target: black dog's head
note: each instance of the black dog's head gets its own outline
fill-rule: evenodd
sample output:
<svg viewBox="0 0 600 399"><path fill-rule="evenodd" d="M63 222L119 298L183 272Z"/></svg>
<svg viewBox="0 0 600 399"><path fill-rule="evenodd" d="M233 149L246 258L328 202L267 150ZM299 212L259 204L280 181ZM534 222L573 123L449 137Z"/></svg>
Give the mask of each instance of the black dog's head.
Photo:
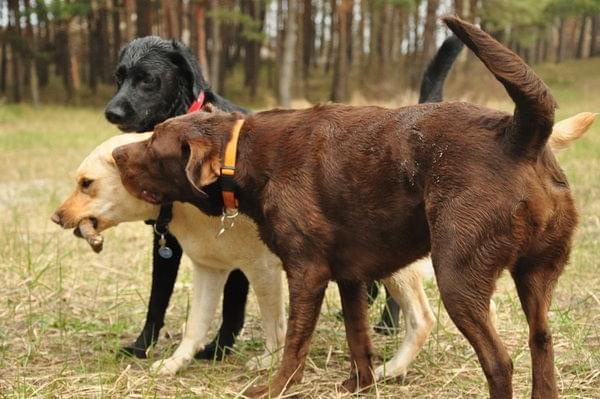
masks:
<svg viewBox="0 0 600 399"><path fill-rule="evenodd" d="M121 50L115 74L118 91L106 107L105 114L108 121L118 126L124 132L140 132L152 130L155 125L171 117L185 113L200 91L208 89L208 85L204 78L196 61L190 51L182 44L174 40L165 40L155 36L149 36L132 40Z"/></svg>

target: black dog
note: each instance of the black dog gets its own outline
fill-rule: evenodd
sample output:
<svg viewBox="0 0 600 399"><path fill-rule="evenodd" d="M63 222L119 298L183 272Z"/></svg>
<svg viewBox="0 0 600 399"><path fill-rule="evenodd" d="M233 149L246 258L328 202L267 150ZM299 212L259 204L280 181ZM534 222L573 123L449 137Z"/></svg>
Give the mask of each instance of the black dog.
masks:
<svg viewBox="0 0 600 399"><path fill-rule="evenodd" d="M152 130L155 125L171 117L183 114L198 100L215 105L219 110L248 112L214 93L204 78L197 62L189 50L179 42L166 40L153 36L133 40L121 50L115 74L118 90L106 107L105 114L107 120L127 132L142 132ZM133 344L122 348L122 352L145 359L148 347L155 343L164 322L165 312L172 294L182 254L181 247L173 236L167 232L170 209L163 207L154 233L152 287L144 329ZM237 270L230 274L224 290L222 324L216 337L197 357L206 359L221 358L233 344L243 325L248 286L248 281L241 271ZM162 246L171 249L170 258L161 256L160 234L155 231L164 232L166 243Z"/></svg>
<svg viewBox="0 0 600 399"><path fill-rule="evenodd" d="M179 42L150 36L133 40L121 50L115 74L118 90L107 106L105 114L107 120L127 132L141 132L153 130L154 126L171 117L185 114L195 102L197 107L202 106L197 102L209 103L226 112L238 111L244 113L249 112L221 97L212 91L195 59L189 50ZM182 251L175 238L167 232L170 209L164 206L159 219L155 224L153 251L153 269L151 294L144 328L134 343L121 349L123 353L145 358L148 347L155 343L164 322L165 312L171 297L180 262ZM223 305L223 322L215 339L195 356L202 359L221 359L232 346L243 325L248 289L248 281L241 271L237 270L230 274L224 290ZM421 89L420 102L441 102L443 83L463 44L454 36L445 41L425 73ZM398 324L398 306L388 293L385 310L375 330L383 334L395 331ZM164 258L160 255L161 247L160 243L161 231L167 241L163 246L171 249L171 258ZM379 289L373 284L369 290L369 298L374 299Z"/></svg>

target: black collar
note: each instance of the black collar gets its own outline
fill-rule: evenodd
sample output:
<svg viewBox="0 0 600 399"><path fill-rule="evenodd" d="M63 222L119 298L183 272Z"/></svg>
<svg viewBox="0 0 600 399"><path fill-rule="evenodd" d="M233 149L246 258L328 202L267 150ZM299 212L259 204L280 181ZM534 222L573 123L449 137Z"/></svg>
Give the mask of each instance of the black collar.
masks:
<svg viewBox="0 0 600 399"><path fill-rule="evenodd" d="M173 204L171 203L161 205L160 209L159 214L156 220L148 220L144 222L147 224L156 226L154 228L155 234L161 235L165 234L168 230L168 226L172 218L172 210Z"/></svg>

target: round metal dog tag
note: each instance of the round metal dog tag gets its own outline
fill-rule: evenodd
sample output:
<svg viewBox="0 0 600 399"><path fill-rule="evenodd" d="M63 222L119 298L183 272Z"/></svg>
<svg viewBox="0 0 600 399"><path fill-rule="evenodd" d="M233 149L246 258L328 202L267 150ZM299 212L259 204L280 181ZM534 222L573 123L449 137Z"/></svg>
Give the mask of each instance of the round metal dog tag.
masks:
<svg viewBox="0 0 600 399"><path fill-rule="evenodd" d="M159 255L163 258L165 259L169 259L173 256L173 252L172 249L166 246L163 246L158 249L158 251Z"/></svg>

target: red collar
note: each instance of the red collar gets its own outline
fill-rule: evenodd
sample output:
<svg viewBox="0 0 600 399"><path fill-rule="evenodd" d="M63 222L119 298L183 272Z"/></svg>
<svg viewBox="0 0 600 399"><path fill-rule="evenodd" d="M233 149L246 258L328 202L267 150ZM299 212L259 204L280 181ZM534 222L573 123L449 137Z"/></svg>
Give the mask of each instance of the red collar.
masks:
<svg viewBox="0 0 600 399"><path fill-rule="evenodd" d="M198 95L197 99L191 104L187 111L187 113L192 113L197 111L201 109L204 103L205 98L205 94L203 90L201 90Z"/></svg>

